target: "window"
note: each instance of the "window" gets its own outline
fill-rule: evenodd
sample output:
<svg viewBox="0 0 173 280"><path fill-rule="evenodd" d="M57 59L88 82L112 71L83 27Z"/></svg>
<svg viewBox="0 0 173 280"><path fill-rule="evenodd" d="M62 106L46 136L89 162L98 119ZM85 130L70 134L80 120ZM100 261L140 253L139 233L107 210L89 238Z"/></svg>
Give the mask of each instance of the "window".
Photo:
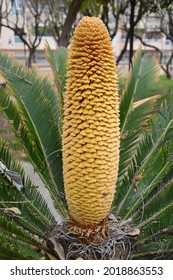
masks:
<svg viewBox="0 0 173 280"><path fill-rule="evenodd" d="M46 27L42 25L39 25L38 30L39 37L40 36L53 36L53 34L52 29L50 25L46 26ZM33 28L33 35L35 31Z"/></svg>
<svg viewBox="0 0 173 280"><path fill-rule="evenodd" d="M23 43L19 36L16 36L15 34L14 39L15 44L22 44Z"/></svg>
<svg viewBox="0 0 173 280"><path fill-rule="evenodd" d="M171 45L171 40L170 39L166 39L165 43L167 44L165 45Z"/></svg>
<svg viewBox="0 0 173 280"><path fill-rule="evenodd" d="M23 43L18 34L19 34L19 31L23 37L24 36L27 34L25 33L23 28L21 28L17 30L14 32L14 40L16 44L23 44Z"/></svg>
<svg viewBox="0 0 173 280"><path fill-rule="evenodd" d="M156 40L154 41L159 40L162 38L162 35L160 31L159 32L155 31L149 31L147 32L146 33L146 39L152 40Z"/></svg>
<svg viewBox="0 0 173 280"><path fill-rule="evenodd" d="M23 1L21 0L15 0L13 1L12 2L12 13L13 15L17 15L22 16L23 14L23 4L22 6Z"/></svg>

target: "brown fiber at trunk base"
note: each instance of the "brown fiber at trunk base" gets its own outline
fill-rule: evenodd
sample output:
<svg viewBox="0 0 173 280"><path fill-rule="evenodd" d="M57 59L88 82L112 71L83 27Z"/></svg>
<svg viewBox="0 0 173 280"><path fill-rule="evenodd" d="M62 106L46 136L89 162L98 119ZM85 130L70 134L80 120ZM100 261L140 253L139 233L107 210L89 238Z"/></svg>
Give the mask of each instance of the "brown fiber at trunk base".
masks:
<svg viewBox="0 0 173 280"><path fill-rule="evenodd" d="M63 168L65 189L67 201L71 217L76 221L82 225L95 225L100 223L109 214L114 194L118 170L119 156L119 104L117 82L116 69L112 47L108 32L104 24L99 18L91 17L84 17L79 23L75 30L73 38L70 46L68 66L68 78L66 87L63 130Z"/></svg>

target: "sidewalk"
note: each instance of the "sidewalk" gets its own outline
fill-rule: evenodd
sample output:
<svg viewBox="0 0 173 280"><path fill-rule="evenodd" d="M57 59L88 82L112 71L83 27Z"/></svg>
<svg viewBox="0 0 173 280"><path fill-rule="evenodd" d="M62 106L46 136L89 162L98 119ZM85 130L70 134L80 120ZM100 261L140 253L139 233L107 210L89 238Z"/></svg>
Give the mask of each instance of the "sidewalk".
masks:
<svg viewBox="0 0 173 280"><path fill-rule="evenodd" d="M53 205L53 203L48 191L44 186L43 182L41 180L37 174L35 173L33 168L31 164L25 161L21 161L21 163L28 177L32 178L31 179L35 184L35 185L39 187L40 192L43 196L47 202L49 207L49 208L54 216L57 222L61 222L61 218L59 214L56 211Z"/></svg>

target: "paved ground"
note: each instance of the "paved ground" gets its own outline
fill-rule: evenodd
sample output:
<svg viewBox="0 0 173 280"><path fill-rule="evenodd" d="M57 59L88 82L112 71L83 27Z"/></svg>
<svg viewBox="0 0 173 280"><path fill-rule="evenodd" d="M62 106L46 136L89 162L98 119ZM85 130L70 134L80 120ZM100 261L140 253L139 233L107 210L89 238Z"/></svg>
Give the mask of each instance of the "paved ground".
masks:
<svg viewBox="0 0 173 280"><path fill-rule="evenodd" d="M47 202L49 207L51 211L55 217L55 219L59 222L61 221L60 216L59 216L54 208L51 198L48 191L44 186L43 182L40 180L39 176L35 173L33 168L31 164L25 161L22 161L21 163L26 173L32 180L38 187L39 185L39 189L41 193Z"/></svg>
<svg viewBox="0 0 173 280"><path fill-rule="evenodd" d="M57 221L60 221L60 218L55 210L51 199L48 191L44 186L43 182L40 180L39 176L35 173L33 168L31 164L26 161L22 160L20 160L20 161L24 168L26 173L37 186L39 186L39 189L41 193L47 202L50 209L54 216ZM14 137L12 133L8 123L4 118L0 112L0 137L1 137L8 140L14 139ZM15 154L18 155L18 159L21 158L22 158L22 152L17 150L16 149Z"/></svg>

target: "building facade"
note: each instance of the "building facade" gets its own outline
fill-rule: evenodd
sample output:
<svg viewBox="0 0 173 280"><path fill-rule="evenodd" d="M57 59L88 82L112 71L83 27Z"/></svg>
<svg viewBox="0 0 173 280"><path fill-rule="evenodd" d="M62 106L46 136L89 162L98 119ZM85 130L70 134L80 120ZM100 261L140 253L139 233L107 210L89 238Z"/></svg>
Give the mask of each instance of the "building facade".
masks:
<svg viewBox="0 0 173 280"><path fill-rule="evenodd" d="M9 1L8 10L6 5L7 1L4 1L4 10L2 7L2 22L5 25L9 25L11 28L5 26L1 26L0 39L0 50L9 52L19 59L25 62L29 55L29 50L27 45L22 41L20 37L17 33L17 29L23 33L23 36L31 46L34 45L34 40L37 40L36 43L41 39L41 40L37 47L33 58L33 62L36 63L43 69L49 67L45 57L45 46L47 42L50 45L51 49L56 49L56 43L53 37L49 33L45 32L43 36L36 35L34 32L34 25L35 23L34 14L31 14L31 11L27 7L23 7L23 3L26 1L20 0L13 1L14 5L15 6L11 6L11 1ZM43 30L44 26L45 17L46 13L43 12L42 20L40 20L39 25L39 30ZM6 12L8 18L4 16ZM17 24L16 31L15 30L15 24Z"/></svg>
<svg viewBox="0 0 173 280"><path fill-rule="evenodd" d="M173 45L171 41L160 31L160 18L154 14L150 14L142 18L142 19L139 23L135 29L136 34L140 36L146 45L142 45L140 40L135 37L134 40L134 51L136 51L141 45L144 52L148 52L152 53L156 57L160 58L159 52L155 49L148 46L151 45L159 49L162 53L162 58L161 63L166 64L170 58L173 51ZM21 60L25 61L28 56L28 48L21 40L14 30L2 26L0 36L0 50L8 51ZM31 41L35 39L32 35L32 30L28 27L33 25L32 19L33 15L31 14L29 10L23 8L22 4L24 0L14 0L15 6L11 7L10 16L10 21L15 23L16 19L16 13L17 11L18 22L18 26L21 20L21 28L25 34L25 35ZM45 45L47 41L51 48L56 50L57 46L53 37L46 33L42 36L41 41L36 50L34 57L34 62L36 63L43 69L49 67L45 57ZM124 45L126 38L126 33L124 27L124 20L123 15L120 21L119 28L117 33L115 37L112 41L113 46L115 53L115 58L118 57ZM120 62L120 66L128 67L129 59L129 43L127 49ZM44 24L44 20L40 24L40 28L42 28ZM170 65L173 72L173 59ZM26 18L25 23L22 19ZM25 11L25 15L23 14Z"/></svg>

